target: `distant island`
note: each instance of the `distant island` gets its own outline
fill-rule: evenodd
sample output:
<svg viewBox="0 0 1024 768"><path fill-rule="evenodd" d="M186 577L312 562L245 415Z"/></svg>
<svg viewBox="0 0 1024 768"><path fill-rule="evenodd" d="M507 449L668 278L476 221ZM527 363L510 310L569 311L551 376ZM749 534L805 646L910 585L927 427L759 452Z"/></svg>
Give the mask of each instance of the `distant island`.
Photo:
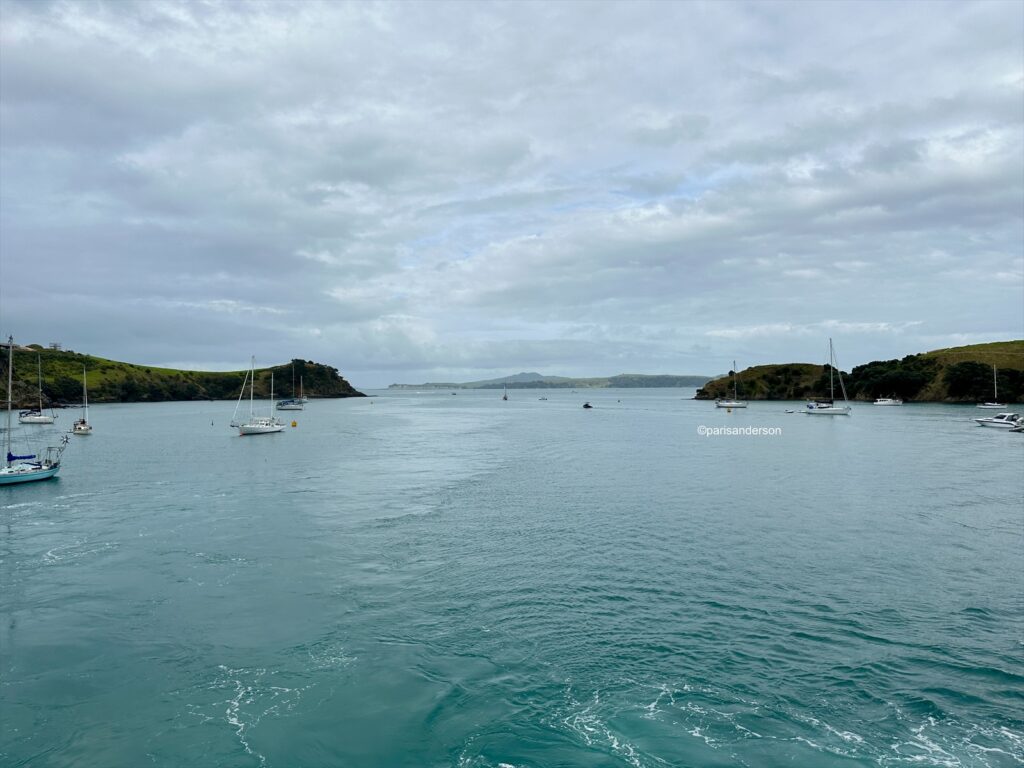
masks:
<svg viewBox="0 0 1024 768"><path fill-rule="evenodd" d="M595 378L572 378L556 376L547 376L534 372L525 372L501 378L480 381L456 383L391 384L388 389L500 389L506 387L510 389L589 389L612 388L686 388L699 387L710 381L712 377L691 375L683 376L669 375L620 374L615 376Z"/></svg>
<svg viewBox="0 0 1024 768"><path fill-rule="evenodd" d="M943 349L907 356L900 360L875 361L856 367L842 374L849 400L866 400L895 396L907 401L965 403L989 402L993 397L993 366L997 368L999 402L1012 403L1024 401L1024 339ZM829 366L803 363L786 363L751 367L737 374L738 398L749 400L796 400L826 397L829 391ZM707 383L697 392L696 399L712 400L732 395L731 374Z"/></svg>
<svg viewBox="0 0 1024 768"><path fill-rule="evenodd" d="M37 357L41 360L43 401L47 407L81 402L83 365L88 373L88 394L90 403L119 402L144 402L235 399L239 396L247 371L213 372L180 370L132 364L69 351L47 349L37 345L23 347L15 345L14 362L13 401L19 408L38 404ZM255 397L267 399L270 395L271 374L274 374L274 393L276 398L292 397L292 367L297 388L301 378L304 395L310 398L337 398L366 396L350 385L332 366L296 359L287 364L259 369L255 371ZM7 376L6 343L0 364L5 389Z"/></svg>

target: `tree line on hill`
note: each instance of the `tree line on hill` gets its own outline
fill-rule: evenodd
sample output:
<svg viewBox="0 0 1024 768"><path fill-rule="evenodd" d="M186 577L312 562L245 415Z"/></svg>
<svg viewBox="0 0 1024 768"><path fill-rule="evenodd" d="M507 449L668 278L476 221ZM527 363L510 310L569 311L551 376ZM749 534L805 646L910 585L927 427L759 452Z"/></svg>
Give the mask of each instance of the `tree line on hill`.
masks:
<svg viewBox="0 0 1024 768"><path fill-rule="evenodd" d="M39 402L38 360L42 370L42 398L45 406L82 402L82 366L88 371L88 395L90 402L145 402L234 399L239 396L248 371L212 372L165 369L118 362L64 350L58 351L34 347L15 351L12 398L16 406L25 408ZM365 396L353 388L333 367L296 358L288 364L255 370L255 398L267 399L270 395L272 373L274 377L274 395L278 400L292 396L292 372L297 390L301 379L304 395L315 398L354 397ZM5 389L7 376L7 358L5 353L0 364Z"/></svg>
<svg viewBox="0 0 1024 768"><path fill-rule="evenodd" d="M907 401L981 402L993 400L993 365L973 360L953 362L938 355L922 354L908 356L900 360L875 361L855 367L848 373L843 373L843 379L848 397L852 400L873 400L879 397L897 397ZM804 364L761 365L741 372L738 379L739 397L748 399L793 400L828 397L830 389L830 366ZM1024 402L1024 371L1016 368L999 368L996 373L999 401L1008 402ZM697 399L714 399L731 395L733 371L728 376L708 383L697 394ZM841 397L839 381L834 377L836 398Z"/></svg>

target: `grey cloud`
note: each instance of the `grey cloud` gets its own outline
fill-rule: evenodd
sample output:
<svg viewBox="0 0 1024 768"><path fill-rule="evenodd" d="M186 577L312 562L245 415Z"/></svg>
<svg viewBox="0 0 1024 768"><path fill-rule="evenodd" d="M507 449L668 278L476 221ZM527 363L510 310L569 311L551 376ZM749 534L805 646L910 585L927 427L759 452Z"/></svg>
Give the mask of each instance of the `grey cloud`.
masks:
<svg viewBox="0 0 1024 768"><path fill-rule="evenodd" d="M261 351L269 358L318 357L382 384L384 373L549 368L551 373L613 373L621 365L642 372L721 372L736 355L755 361L797 358L812 338L786 330L834 331L850 364L958 337L980 340L1024 333L1020 296L1024 178L1021 54L1024 8L1008 4L600 4L82 3L5 3L0 41L0 324L21 338L65 339L76 348L131 360L219 362ZM9 276L33 272L41 262L49 268L46 293ZM714 330L774 328L753 340ZM1004 275L1009 289L992 289L985 276Z"/></svg>

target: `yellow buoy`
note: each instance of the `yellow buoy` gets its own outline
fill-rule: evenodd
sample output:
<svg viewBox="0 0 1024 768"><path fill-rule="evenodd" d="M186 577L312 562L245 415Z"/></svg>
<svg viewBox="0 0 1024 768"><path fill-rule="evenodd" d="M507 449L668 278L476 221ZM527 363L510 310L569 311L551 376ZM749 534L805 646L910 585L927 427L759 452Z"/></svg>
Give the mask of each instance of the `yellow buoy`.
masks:
<svg viewBox="0 0 1024 768"><path fill-rule="evenodd" d="M297 421L292 420L291 425L293 427L297 427Z"/></svg>

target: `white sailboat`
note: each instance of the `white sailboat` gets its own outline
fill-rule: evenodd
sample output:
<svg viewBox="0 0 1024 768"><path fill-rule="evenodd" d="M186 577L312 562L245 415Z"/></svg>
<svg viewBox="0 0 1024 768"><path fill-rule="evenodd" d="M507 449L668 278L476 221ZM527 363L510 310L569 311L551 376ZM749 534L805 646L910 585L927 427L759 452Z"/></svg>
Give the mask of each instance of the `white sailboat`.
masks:
<svg viewBox="0 0 1024 768"><path fill-rule="evenodd" d="M25 424L53 424L57 416L52 411L48 414L43 413L41 381L41 357L37 353L38 375L38 385L39 407L35 408L24 410L19 413L19 422Z"/></svg>
<svg viewBox="0 0 1024 768"><path fill-rule="evenodd" d="M276 407L277 410L303 410L304 399L302 397L300 388L300 394L297 398L295 395L294 368L294 364L292 364L292 382L293 394L292 398L282 400L277 402Z"/></svg>
<svg viewBox="0 0 1024 768"><path fill-rule="evenodd" d="M1001 409L1006 408L1006 404L998 403L997 368L993 364L993 377L994 397L992 402L987 402L976 405L978 408L987 409Z"/></svg>
<svg viewBox="0 0 1024 768"><path fill-rule="evenodd" d="M13 351L14 345L13 338L9 337L8 344L7 419L5 437L5 462L0 468L0 485L14 484L49 479L58 474L61 464L61 456L68 441L68 435L62 435L61 445L57 447L47 447L45 457L41 459L35 454L17 455L12 454L12 425Z"/></svg>
<svg viewBox="0 0 1024 768"><path fill-rule="evenodd" d="M829 343L830 396L828 400L817 400L807 403L805 413L815 415L850 415L851 412L841 374L836 365L833 345L831 337ZM837 371L844 402L844 405L836 406L834 398L834 375Z"/></svg>
<svg viewBox="0 0 1024 768"><path fill-rule="evenodd" d="M255 358L252 357L250 370L247 374L242 388L230 426L238 429L240 436L281 432L284 428L284 423L276 419L273 415L267 416L257 416L254 407ZM237 417L238 410L244 393L246 383L250 383L250 406L248 418L240 422ZM273 401L273 385L271 385L271 401Z"/></svg>
<svg viewBox="0 0 1024 768"><path fill-rule="evenodd" d="M83 365L83 412L81 417L74 422L72 430L73 434L80 435L88 435L92 433L92 427L88 420L87 376L85 367Z"/></svg>
<svg viewBox="0 0 1024 768"><path fill-rule="evenodd" d="M716 407L729 409L734 408L746 408L748 403L738 400L737 382L738 374L735 359L732 368L733 380L733 387L734 393L731 399L728 398L716 400Z"/></svg>
<svg viewBox="0 0 1024 768"><path fill-rule="evenodd" d="M505 402L506 401L510 398L508 398L507 388L507 384L506 384L504 385L503 386L503 394L502 398Z"/></svg>

